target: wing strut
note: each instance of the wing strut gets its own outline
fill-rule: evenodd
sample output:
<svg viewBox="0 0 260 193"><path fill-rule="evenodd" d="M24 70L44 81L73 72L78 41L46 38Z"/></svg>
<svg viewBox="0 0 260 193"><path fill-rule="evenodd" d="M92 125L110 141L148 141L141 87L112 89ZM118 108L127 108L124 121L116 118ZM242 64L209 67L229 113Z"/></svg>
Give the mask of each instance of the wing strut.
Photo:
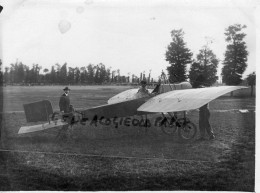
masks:
<svg viewBox="0 0 260 193"><path fill-rule="evenodd" d="M171 90L173 90L173 89L167 76L164 72L163 70L160 77L160 80L163 80L163 84L168 84ZM174 83L173 86L175 87ZM175 90L177 89L175 88L174 88ZM163 90L163 87L162 88ZM164 90L163 91L164 93Z"/></svg>

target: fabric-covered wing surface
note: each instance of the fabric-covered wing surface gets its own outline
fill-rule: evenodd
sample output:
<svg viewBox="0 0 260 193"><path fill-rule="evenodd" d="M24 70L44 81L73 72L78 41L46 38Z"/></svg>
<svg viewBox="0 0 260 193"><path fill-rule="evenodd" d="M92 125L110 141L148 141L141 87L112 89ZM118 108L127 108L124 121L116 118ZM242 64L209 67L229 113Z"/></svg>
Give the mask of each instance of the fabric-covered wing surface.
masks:
<svg viewBox="0 0 260 193"><path fill-rule="evenodd" d="M197 89L177 90L158 95L152 98L138 108L138 111L155 112L174 112L191 110L199 108L204 105L217 98L220 96L235 90L242 89L248 87L238 86L222 86L220 87L199 88Z"/></svg>
<svg viewBox="0 0 260 193"><path fill-rule="evenodd" d="M114 96L108 100L108 104L112 104L122 102L139 98L143 98L139 96L137 92L138 92L139 88L134 88L136 89L130 89L122 92ZM178 84L161 84L159 87L159 88L158 92L161 93L170 92L168 91L175 90L190 89L192 88L191 84L188 82L182 82ZM148 89L149 92L152 93L152 91L155 89Z"/></svg>
<svg viewBox="0 0 260 193"><path fill-rule="evenodd" d="M135 99L140 98L137 93L139 89L138 88L136 89L130 89L122 92L114 96L108 100L108 104L112 104L126 101ZM152 90L152 89L148 89L150 93Z"/></svg>

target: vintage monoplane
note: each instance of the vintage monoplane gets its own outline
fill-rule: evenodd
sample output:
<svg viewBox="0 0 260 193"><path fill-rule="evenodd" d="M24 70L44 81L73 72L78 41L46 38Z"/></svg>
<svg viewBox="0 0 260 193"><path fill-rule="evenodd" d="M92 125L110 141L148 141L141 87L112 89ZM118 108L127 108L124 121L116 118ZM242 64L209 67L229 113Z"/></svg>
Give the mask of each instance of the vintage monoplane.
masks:
<svg viewBox="0 0 260 193"><path fill-rule="evenodd" d="M159 84L151 91L152 95L146 96L141 96L137 93L138 89L130 89L116 95L108 100L108 104L81 110L75 111L74 115L76 114L73 119L66 119L66 114L61 114L53 111L50 101L46 100L36 102L28 104L24 104L24 108L27 122L35 122L44 121L47 123L30 126L22 126L17 134L22 134L40 131L56 127L59 127L67 124L72 127L74 124L79 123L83 124L89 121L104 119L113 119L123 117L128 117L138 115L144 115L156 113L162 115L162 117L160 125L164 133L171 135L177 131L182 140L190 140L196 135L197 129L196 125L189 120L185 112L191 110L197 109L224 94L240 89L247 88L243 86L225 86L201 88L193 89L190 83L186 82L183 82L178 84ZM176 112L184 112L182 117L176 116Z"/></svg>

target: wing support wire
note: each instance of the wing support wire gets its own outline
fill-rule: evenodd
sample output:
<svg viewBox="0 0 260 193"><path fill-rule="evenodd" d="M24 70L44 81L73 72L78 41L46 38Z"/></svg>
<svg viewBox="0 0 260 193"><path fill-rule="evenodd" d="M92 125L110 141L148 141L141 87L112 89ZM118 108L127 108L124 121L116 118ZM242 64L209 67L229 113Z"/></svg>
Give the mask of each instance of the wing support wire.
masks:
<svg viewBox="0 0 260 193"><path fill-rule="evenodd" d="M167 76L164 72L163 69L160 77L160 82L162 79L163 83L164 84L168 84L171 90L173 90L173 89L172 85L171 85L169 80ZM172 121L172 117L173 118L177 121L177 114L175 113L173 113L173 116L169 111L168 113L170 116ZM166 119L166 120L170 126L170 124L168 120L167 117L165 117L164 113L161 113L164 119ZM186 111L183 111L184 118L186 118ZM174 88L174 90L177 90L175 84L173 84ZM162 93L164 93L164 89L163 91L162 89ZM163 89L163 87L161 88Z"/></svg>
<svg viewBox="0 0 260 193"><path fill-rule="evenodd" d="M162 79L164 84L168 84L171 90L173 90L172 85L171 85L169 80L167 76L164 72L163 70L160 77L160 82ZM173 116L172 114L168 112L169 116L170 114L171 119L174 118L177 122L177 117L176 115L178 114L174 113L173 112ZM186 119L186 111L183 111L184 119ZM162 115L165 119L166 119L169 124L170 124L168 121L168 120L165 116L163 112ZM175 84L173 84L174 88L174 90L177 90ZM161 91L164 92L164 91L165 90ZM163 90L163 87L162 88Z"/></svg>
<svg viewBox="0 0 260 193"><path fill-rule="evenodd" d="M168 112L167 114L170 116L170 120L174 119L176 122L177 120L177 114L176 113L172 113ZM166 121L170 126L171 122L171 120L170 123L164 113L161 113L164 121L165 119Z"/></svg>
<svg viewBox="0 0 260 193"><path fill-rule="evenodd" d="M163 84L168 84L171 90L173 90L172 85L171 85L169 80L167 76L164 72L163 70L160 77L160 80L162 80ZM174 84L174 89L176 90L174 83L173 86ZM164 91L165 90L161 91L164 92ZM163 87L162 88L163 90Z"/></svg>

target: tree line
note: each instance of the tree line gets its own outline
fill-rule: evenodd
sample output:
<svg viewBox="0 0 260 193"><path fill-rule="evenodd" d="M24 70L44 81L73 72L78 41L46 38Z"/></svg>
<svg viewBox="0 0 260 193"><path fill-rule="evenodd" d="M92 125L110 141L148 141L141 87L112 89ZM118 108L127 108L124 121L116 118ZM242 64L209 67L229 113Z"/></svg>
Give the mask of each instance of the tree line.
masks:
<svg viewBox="0 0 260 193"><path fill-rule="evenodd" d="M33 64L31 68L21 62L17 62L2 70L1 68L1 79L3 83L8 84L75 84L93 84L116 83L138 83L144 79L149 83L154 81L149 74L147 78L143 72L138 76L135 75L121 76L119 69L115 70L111 70L111 67L107 68L103 63L96 64L90 64L84 67L68 67L66 63L62 65L58 64L53 65L50 70L46 68L42 70L41 66L37 64ZM194 87L197 84L201 84L205 86L211 86L218 80L217 71L220 60L216 56L210 48L211 39L204 44L194 60L193 55L184 40L184 31L181 29L171 31L172 42L168 45L165 56L166 61L171 65L167 67L170 82L173 83L185 81L189 80ZM242 76L247 67L247 59L248 53L246 44L244 40L246 35L243 31L247 26L239 24L234 24L225 29L225 40L227 43L224 59L222 62L223 66L221 74L222 78L222 82L228 85L239 85L242 81ZM246 77L250 85L255 85L255 72ZM189 72L187 72L187 67L188 63L190 66Z"/></svg>
<svg viewBox="0 0 260 193"><path fill-rule="evenodd" d="M197 53L196 59L192 59L193 54L187 46L184 40L184 33L182 29L178 30L172 30L171 32L172 42L168 45L165 56L170 65L167 68L168 73L170 82L178 82L187 81L188 77L192 85L195 86L199 84L206 86L210 86L215 83L218 78L217 75L217 71L218 65L220 61L213 52L210 48L209 44L213 41L207 41L205 45L200 49L198 55ZM228 85L238 85L243 81L242 76L247 67L247 59L248 53L246 44L244 40L246 35L243 31L247 26L239 24L234 24L225 29L225 40L227 43L224 59L222 62L223 66L221 74L222 78L222 82ZM250 85L255 84L255 75L255 71L247 77L248 82ZM187 73L187 65L190 64L190 69Z"/></svg>
<svg viewBox="0 0 260 193"><path fill-rule="evenodd" d="M130 73L128 76L120 75L120 70L111 70L111 68L107 68L104 64L100 63L96 65L90 64L84 67L69 67L66 62L62 65L58 64L53 65L50 70L46 68L42 70L42 67L37 64L33 64L31 68L21 62L16 61L16 63L10 65L10 67L5 67L2 79L5 84L58 84L70 84L74 85L81 84L94 84L117 83L129 83L131 77L131 83L138 83L141 79L145 78L145 74L141 73L140 77L133 74L130 78ZM152 79L150 80L150 73L148 78L148 81L153 81ZM41 69L43 73L40 73Z"/></svg>

